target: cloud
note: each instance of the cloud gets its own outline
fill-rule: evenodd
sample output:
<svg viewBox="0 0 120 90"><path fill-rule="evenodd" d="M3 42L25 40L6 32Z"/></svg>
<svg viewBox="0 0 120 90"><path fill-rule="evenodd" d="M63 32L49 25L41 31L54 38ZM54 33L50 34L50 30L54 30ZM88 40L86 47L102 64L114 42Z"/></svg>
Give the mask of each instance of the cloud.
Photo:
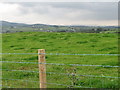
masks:
<svg viewBox="0 0 120 90"><path fill-rule="evenodd" d="M24 2L25 3L21 2L17 3L0 3L0 9L4 8L4 10L0 11L0 15L1 13L2 15L3 20L19 22L30 23L38 23L55 24L62 24L69 25L67 24L87 25L117 25L118 9L118 3L113 2L109 3L104 2L98 3L82 2L65 2L67 3L59 2L60 3L56 2L53 3L47 2L42 3L44 2L35 3L37 2L32 3Z"/></svg>

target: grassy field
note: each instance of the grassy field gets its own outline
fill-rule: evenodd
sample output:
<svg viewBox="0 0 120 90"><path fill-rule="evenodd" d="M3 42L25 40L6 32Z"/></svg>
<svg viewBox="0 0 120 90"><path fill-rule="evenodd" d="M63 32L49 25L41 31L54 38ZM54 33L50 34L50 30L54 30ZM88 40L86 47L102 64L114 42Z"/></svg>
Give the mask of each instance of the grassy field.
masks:
<svg viewBox="0 0 120 90"><path fill-rule="evenodd" d="M118 52L118 35L114 33L67 33L37 32L22 32L18 33L2 34L2 45L3 53L36 53L38 49L45 49L47 54L48 53L69 53L90 54L117 54ZM100 67L80 66L58 65L47 65L47 72L54 72L55 74L51 73L47 73L47 83L48 81L47 87L50 88L68 88L78 86L82 86L82 88L88 87L101 88L117 88L119 87L118 82L118 78L114 78L100 77L103 76L108 76L117 77L118 75L118 69L116 68ZM3 68L3 87L24 88L39 88L39 83L38 66L37 64L21 63L3 63L2 70ZM78 64L99 65L106 65L117 66L118 64L118 57L116 56L94 56L64 55L46 55L46 62L49 63L55 63L74 64ZM3 55L2 59L3 61L26 62L38 62L37 55L37 54L35 55ZM81 75L90 75L101 76L99 77L80 76L78 76ZM59 74L61 73L67 73L69 74L73 73L78 75L69 75ZM20 70L33 71L37 71L35 72L30 72L18 71ZM63 85L55 85L52 83L61 84ZM11 70L19 70L17 71L9 71ZM29 81L24 81L24 80L28 80ZM35 81L37 82L32 82Z"/></svg>

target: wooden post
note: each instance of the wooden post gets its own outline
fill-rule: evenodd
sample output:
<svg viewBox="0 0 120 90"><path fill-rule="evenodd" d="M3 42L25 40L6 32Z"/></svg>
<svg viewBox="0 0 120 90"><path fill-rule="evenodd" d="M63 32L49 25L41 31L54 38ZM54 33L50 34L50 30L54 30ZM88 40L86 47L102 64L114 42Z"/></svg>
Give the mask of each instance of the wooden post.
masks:
<svg viewBox="0 0 120 90"><path fill-rule="evenodd" d="M46 88L46 64L40 64L42 63L46 63L45 58L45 49L38 49L38 63L40 63L39 66L39 74L40 84L40 88Z"/></svg>

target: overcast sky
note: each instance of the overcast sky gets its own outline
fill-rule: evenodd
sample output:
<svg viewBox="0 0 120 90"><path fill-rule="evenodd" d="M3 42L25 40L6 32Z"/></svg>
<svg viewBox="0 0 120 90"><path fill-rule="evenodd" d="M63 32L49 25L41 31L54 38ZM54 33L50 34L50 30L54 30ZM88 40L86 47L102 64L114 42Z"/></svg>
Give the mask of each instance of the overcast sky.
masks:
<svg viewBox="0 0 120 90"><path fill-rule="evenodd" d="M3 20L7 21L25 23L32 24L36 23L47 24L64 25L118 25L118 3L116 2L95 2L75 2L54 2L49 3L47 2L43 3L43 2L22 2L17 3L9 2L10 3L1 2L0 5L0 15L2 16L0 19Z"/></svg>

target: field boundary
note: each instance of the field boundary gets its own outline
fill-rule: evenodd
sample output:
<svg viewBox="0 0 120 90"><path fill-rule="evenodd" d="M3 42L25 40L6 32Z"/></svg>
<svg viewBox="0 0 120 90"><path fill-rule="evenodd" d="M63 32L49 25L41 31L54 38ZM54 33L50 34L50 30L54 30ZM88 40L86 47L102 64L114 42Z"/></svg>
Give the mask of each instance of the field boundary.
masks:
<svg viewBox="0 0 120 90"><path fill-rule="evenodd" d="M36 62L23 62L7 61L0 61L2 63L16 63L25 64L23 63L28 64L38 64L39 68L38 71L32 71L24 70L20 70L4 69L1 70L5 71L13 71L26 72L30 72L39 73L39 79L41 80L37 81L30 81L33 82L39 82L40 84L40 88L47 88L47 85L45 84L52 84L66 86L70 86L72 85L67 85L55 83L50 83L46 81L46 75L47 73L52 74L67 75L76 76L91 77L110 78L120 78L120 77L107 76L91 75L78 74L72 73L60 73L50 72L46 72L46 66L47 64L52 65L59 65L57 66L62 65L74 66L78 66L82 67L80 66L95 67L101 67L105 68L103 67L112 68L119 68L120 66L103 65L89 65L85 64L87 65L83 64L72 64L56 63L46 63L45 59L45 55L77 55L86 56L90 55L91 57L91 55L95 56L93 55L98 56L96 55L101 56L120 56L120 54L73 54L57 53L45 53L44 49L40 49L39 48L38 53L0 53L2 55L38 55L38 63ZM20 79L12 79L6 78L2 78L0 79L13 80L22 80ZM81 87L85 88L84 86L74 86L77 87ZM29 82L29 80L24 80L27 81ZM90 88L91 87L86 87L86 88Z"/></svg>

